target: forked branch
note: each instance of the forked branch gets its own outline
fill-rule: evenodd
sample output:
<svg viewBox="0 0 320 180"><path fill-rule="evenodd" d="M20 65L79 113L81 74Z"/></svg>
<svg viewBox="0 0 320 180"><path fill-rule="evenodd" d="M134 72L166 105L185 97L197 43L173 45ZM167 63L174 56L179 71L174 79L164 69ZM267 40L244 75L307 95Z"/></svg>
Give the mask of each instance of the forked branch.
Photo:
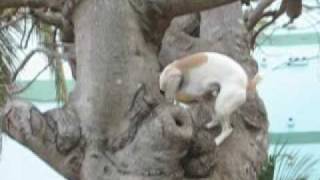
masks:
<svg viewBox="0 0 320 180"><path fill-rule="evenodd" d="M267 15L272 17L272 19L268 22L263 25L257 30L256 30L252 36L250 44L251 49L252 48L254 48L256 41L256 40L258 36L261 32L272 24L284 13L285 13L286 9L286 0L283 0L281 4L279 9L276 11L270 11L263 14L262 16L266 16Z"/></svg>
<svg viewBox="0 0 320 180"><path fill-rule="evenodd" d="M264 17L265 17L265 10L276 0L260 0L256 8L249 12L248 17L246 24L249 31L253 29L260 20Z"/></svg>

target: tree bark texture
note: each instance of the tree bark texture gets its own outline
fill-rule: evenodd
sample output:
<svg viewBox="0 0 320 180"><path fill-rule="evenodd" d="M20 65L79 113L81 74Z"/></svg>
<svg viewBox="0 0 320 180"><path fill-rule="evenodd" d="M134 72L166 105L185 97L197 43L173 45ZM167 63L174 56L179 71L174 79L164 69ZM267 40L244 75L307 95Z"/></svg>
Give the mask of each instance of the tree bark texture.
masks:
<svg viewBox="0 0 320 180"><path fill-rule="evenodd" d="M179 17L173 20L169 17L164 15L156 1L134 0L83 0L74 11L73 18L77 62L76 83L68 104L63 107L42 114L31 105L19 100L10 100L5 109L4 126L7 133L12 137L27 146L66 178L74 180L211 180L254 180L267 154L267 132L268 124L262 102L256 94L249 94L248 101L232 115L233 133L220 147L215 147L214 138L221 132L219 127L208 131L204 126L210 119L210 113L206 111L203 104L194 104L189 111L167 103L159 93L158 78L163 67L177 58L199 51L215 51L229 55L241 63L251 78L257 71L256 64L250 55L248 43L248 34L239 20L242 16L240 1L199 13Z"/></svg>

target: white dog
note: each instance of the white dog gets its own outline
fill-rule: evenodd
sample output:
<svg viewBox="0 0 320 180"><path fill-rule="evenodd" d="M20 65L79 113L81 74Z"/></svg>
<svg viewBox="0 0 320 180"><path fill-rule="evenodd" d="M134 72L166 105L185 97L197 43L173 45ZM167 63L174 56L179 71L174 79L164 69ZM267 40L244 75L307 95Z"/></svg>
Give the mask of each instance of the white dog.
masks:
<svg viewBox="0 0 320 180"><path fill-rule="evenodd" d="M234 60L222 54L211 52L205 52L203 53L199 53L177 60L165 67L160 76L160 90L165 93L166 98L173 103L175 100L187 104L193 102L202 101L208 94L215 96L218 88L218 94L216 98L215 105L212 103L212 120L206 124L206 128L213 128L218 122L221 124L222 130L219 136L215 138L215 143L219 146L226 138L230 136L233 130L230 121L230 115L241 105L246 101L247 90L254 90L259 79L257 75L250 81L248 81L248 76L242 67Z"/></svg>

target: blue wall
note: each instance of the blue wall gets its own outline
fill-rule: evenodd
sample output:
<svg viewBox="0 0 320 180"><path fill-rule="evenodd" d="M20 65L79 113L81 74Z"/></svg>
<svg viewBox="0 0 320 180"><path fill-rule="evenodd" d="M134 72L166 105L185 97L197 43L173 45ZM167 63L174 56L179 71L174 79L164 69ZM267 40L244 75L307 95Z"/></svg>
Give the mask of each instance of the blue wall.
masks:
<svg viewBox="0 0 320 180"><path fill-rule="evenodd" d="M292 137L292 143L286 147L289 152L299 151L300 156L307 155L315 159L320 159L320 71L320 64L319 49L318 45L307 45L305 46L289 46L283 47L267 46L255 52L255 57L258 62L260 71L263 75L263 79L258 86L258 92L263 99L266 107L270 124L269 132L272 134L283 134L280 136L274 137L273 142L281 141L283 142ZM320 163L318 163L313 172L313 176L310 180L320 180ZM297 59L297 62L289 64L290 60ZM270 146L270 154L275 146ZM293 118L293 122L289 122L289 118Z"/></svg>

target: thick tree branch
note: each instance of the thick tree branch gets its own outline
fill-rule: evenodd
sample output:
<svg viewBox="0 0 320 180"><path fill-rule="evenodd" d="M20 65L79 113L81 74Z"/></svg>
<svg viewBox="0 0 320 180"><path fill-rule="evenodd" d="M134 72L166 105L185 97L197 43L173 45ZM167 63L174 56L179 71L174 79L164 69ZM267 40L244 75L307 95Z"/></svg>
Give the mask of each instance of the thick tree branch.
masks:
<svg viewBox="0 0 320 180"><path fill-rule="evenodd" d="M261 0L255 9L254 9L250 12L249 13L247 23L247 27L249 31L253 29L258 22L264 17L264 13L265 9L269 7L275 0Z"/></svg>
<svg viewBox="0 0 320 180"><path fill-rule="evenodd" d="M57 13L45 12L41 11L43 10L33 10L32 13L33 16L43 22L47 24L50 24L55 26L61 28L63 27L63 23L64 17L63 18L62 14Z"/></svg>
<svg viewBox="0 0 320 180"><path fill-rule="evenodd" d="M65 0L1 0L0 3L0 8L10 8L27 6L33 8L47 7L60 9Z"/></svg>
<svg viewBox="0 0 320 180"><path fill-rule="evenodd" d="M171 21L174 17L194 12L197 12L235 2L238 0L131 0L130 3L136 13L139 14L142 26L146 35L152 42L156 44L160 47L163 36Z"/></svg>
<svg viewBox="0 0 320 180"><path fill-rule="evenodd" d="M14 7L18 8L21 7L26 6L33 9L30 13L37 19L44 23L48 24L53 25L61 29L62 35L62 41L67 42L74 42L73 25L71 18L75 8L80 2L80 0L11 0L13 1L8 0L0 1L0 8L10 8ZM50 9L53 11L46 11Z"/></svg>
<svg viewBox="0 0 320 180"><path fill-rule="evenodd" d="M66 108L53 110L43 114L37 109L29 103L15 99L8 102L1 114L3 121L3 125L2 129L12 138L27 147L34 152L56 170L69 180L79 180L79 173L83 156L83 150L80 141L80 133L79 124L76 119L71 110Z"/></svg>
<svg viewBox="0 0 320 180"><path fill-rule="evenodd" d="M216 7L238 1L236 0L159 0L155 3L159 3L159 7L163 7L164 13L170 17L173 17L181 15L190 13L204 10Z"/></svg>
<svg viewBox="0 0 320 180"><path fill-rule="evenodd" d="M60 29L61 29L62 36L61 38L63 42L74 42L73 24L70 18L73 10L69 8L64 8L68 12L55 12L57 13L51 12L45 12L41 10L34 10L32 11L32 15L37 19L44 23L53 25ZM64 7L65 7L68 5L66 4ZM71 7L74 8L75 5ZM67 13L67 15L63 14L66 13Z"/></svg>

